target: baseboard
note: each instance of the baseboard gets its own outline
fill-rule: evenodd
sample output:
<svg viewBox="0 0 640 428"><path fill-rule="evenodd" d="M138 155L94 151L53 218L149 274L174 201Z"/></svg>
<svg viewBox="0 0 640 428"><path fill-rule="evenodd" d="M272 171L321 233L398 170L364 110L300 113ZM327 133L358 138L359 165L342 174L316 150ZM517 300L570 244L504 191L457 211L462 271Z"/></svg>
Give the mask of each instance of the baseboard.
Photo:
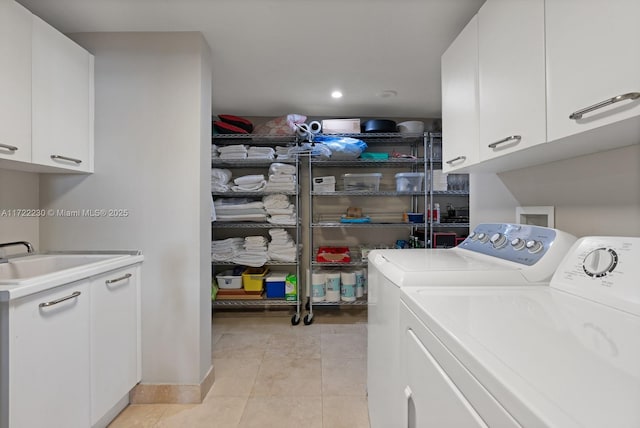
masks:
<svg viewBox="0 0 640 428"><path fill-rule="evenodd" d="M130 404L196 404L201 403L213 384L215 378L213 365L200 384L193 385L175 384L138 384L130 391Z"/></svg>

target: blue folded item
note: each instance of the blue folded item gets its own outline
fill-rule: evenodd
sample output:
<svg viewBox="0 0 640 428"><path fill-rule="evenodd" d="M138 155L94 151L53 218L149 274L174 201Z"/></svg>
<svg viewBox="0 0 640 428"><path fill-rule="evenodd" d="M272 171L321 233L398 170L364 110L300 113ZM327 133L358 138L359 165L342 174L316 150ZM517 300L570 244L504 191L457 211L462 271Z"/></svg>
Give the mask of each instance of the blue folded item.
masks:
<svg viewBox="0 0 640 428"><path fill-rule="evenodd" d="M344 215L341 218L340 222L343 223L370 223L371 221L370 217L369 216L357 217L348 217Z"/></svg>

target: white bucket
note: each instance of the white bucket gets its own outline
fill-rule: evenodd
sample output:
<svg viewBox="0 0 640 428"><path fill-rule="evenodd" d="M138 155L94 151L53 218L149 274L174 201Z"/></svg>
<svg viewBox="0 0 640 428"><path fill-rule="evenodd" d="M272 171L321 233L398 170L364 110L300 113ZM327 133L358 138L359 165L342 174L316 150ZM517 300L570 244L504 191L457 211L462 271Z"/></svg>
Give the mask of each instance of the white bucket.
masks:
<svg viewBox="0 0 640 428"><path fill-rule="evenodd" d="M325 286L326 276L324 272L313 272L312 275L312 301L315 302L325 301L326 297L326 293Z"/></svg>
<svg viewBox="0 0 640 428"><path fill-rule="evenodd" d="M340 272L329 272L325 274L326 297L326 301L335 302L340 301Z"/></svg>

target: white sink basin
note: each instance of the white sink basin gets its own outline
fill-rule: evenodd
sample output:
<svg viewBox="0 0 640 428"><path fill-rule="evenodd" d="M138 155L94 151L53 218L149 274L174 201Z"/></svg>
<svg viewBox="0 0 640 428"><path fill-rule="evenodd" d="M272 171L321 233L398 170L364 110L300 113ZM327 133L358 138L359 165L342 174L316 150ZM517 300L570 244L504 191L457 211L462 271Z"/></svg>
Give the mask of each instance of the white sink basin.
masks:
<svg viewBox="0 0 640 428"><path fill-rule="evenodd" d="M10 284L14 282L18 283L24 280L55 273L86 265L110 260L121 257L121 254L44 254L42 255L30 255L9 260L7 263L0 263L0 284Z"/></svg>

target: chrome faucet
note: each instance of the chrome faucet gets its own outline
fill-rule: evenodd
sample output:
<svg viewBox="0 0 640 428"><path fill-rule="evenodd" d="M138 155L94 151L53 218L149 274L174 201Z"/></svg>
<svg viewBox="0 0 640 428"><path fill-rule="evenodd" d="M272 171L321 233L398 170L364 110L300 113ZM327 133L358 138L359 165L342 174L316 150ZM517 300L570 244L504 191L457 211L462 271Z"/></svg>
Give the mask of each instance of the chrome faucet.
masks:
<svg viewBox="0 0 640 428"><path fill-rule="evenodd" d="M34 253L35 251L33 246L30 242L26 241L14 241L16 242L0 243L0 248L1 248L18 245L24 245L27 249L27 253Z"/></svg>

